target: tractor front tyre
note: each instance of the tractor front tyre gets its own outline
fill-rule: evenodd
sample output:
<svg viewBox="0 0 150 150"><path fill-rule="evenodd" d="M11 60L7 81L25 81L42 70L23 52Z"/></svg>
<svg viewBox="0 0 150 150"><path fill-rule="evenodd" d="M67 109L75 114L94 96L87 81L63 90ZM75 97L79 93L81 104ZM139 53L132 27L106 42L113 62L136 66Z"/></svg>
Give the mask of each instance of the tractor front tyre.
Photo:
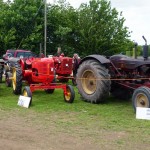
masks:
<svg viewBox="0 0 150 150"><path fill-rule="evenodd" d="M22 92L22 95L26 97L30 97L31 99L30 98L29 108L31 106L32 102L32 93L29 86L25 86Z"/></svg>
<svg viewBox="0 0 150 150"><path fill-rule="evenodd" d="M87 60L80 64L80 65L78 69L76 79L78 91L82 98L84 100L91 103L99 103L104 101L109 94L111 82L110 80L110 76L108 72L108 69L102 64L95 60Z"/></svg>
<svg viewBox="0 0 150 150"><path fill-rule="evenodd" d="M22 72L21 67L15 67L17 68L13 68L12 77L13 92L13 93L17 95L20 94L21 94L22 88Z"/></svg>
<svg viewBox="0 0 150 150"><path fill-rule="evenodd" d="M140 87L136 89L135 90L132 96L132 103L135 113L136 111L136 107L150 108L150 88L143 86L141 87Z"/></svg>
<svg viewBox="0 0 150 150"><path fill-rule="evenodd" d="M6 72L5 75L6 75L5 78L5 83L7 87L11 87L12 83L12 80L10 78L12 77L12 73L8 72Z"/></svg>
<svg viewBox="0 0 150 150"><path fill-rule="evenodd" d="M66 85L66 93L64 93L64 98L65 102L69 103L73 103L75 97L75 93L73 87L70 85Z"/></svg>

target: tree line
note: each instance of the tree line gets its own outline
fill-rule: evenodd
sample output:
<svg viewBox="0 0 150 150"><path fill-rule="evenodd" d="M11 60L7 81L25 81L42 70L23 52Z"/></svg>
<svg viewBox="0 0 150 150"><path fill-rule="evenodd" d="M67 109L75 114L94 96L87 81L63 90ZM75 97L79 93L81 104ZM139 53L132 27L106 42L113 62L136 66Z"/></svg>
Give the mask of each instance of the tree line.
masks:
<svg viewBox="0 0 150 150"><path fill-rule="evenodd" d="M133 42L129 39L130 35L129 28L124 25L125 19L122 14L122 12L118 12L116 8L112 8L110 1L104 0L91 0L88 4L82 3L79 8L75 9L68 3L64 0L59 0L56 5L47 4L47 54L55 54L58 46L59 48L60 46L65 55L71 56L75 53L78 53L81 57L91 54L111 55L117 53L124 52L132 48ZM43 0L16 0L4 2L0 0L0 55L4 54L7 49L25 49L30 50L38 54L40 50L40 42L43 50L44 40L44 4Z"/></svg>

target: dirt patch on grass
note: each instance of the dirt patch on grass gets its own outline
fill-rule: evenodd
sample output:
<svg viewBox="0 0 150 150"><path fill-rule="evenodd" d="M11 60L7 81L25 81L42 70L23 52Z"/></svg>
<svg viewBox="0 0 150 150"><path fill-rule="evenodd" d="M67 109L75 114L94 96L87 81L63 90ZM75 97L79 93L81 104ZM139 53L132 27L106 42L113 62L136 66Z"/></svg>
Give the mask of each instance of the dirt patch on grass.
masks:
<svg viewBox="0 0 150 150"><path fill-rule="evenodd" d="M42 123L43 118L42 117L41 119L42 115L37 116L34 114L19 116L21 115L16 112L10 113L12 115L9 115L1 111L0 128L0 149L7 150L21 150L19 149L26 150L55 150L63 150L61 149L68 150L74 150L78 149L82 150L87 149L99 149L98 145L96 145L87 137L84 138L84 140L79 136L73 135L69 133L67 132L69 131L63 132L62 132L57 129L56 130L55 122L54 120L49 122L49 125L47 122L48 120Z"/></svg>
<svg viewBox="0 0 150 150"><path fill-rule="evenodd" d="M135 143L128 140L131 136L129 133L125 132L115 131L111 131L99 128L95 128L81 123L75 122L75 118L77 114L71 114L74 118L72 116L71 122L71 126L67 117L61 117L60 113L42 114L33 112L29 109L28 113L23 113L18 110L11 112L5 112L4 110L0 110L0 149L7 150L65 150L99 150L103 150L130 149L137 149L141 147L147 150L148 145L139 143ZM65 113L61 115L65 116Z"/></svg>

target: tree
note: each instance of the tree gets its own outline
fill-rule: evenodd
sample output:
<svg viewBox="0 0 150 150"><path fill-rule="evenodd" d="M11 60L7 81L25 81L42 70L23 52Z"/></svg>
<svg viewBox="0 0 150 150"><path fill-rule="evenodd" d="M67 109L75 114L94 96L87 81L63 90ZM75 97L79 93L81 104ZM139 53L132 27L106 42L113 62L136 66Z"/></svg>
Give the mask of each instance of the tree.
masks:
<svg viewBox="0 0 150 150"><path fill-rule="evenodd" d="M15 43L14 39L15 41L15 35L14 37L15 29L16 28L11 27L13 28L9 28L10 24L10 15L11 17L10 5L6 3L5 3L1 0L0 3L1 8L0 9L0 46L1 52L0 50L1 55L3 54L7 47L9 47L9 46L14 44Z"/></svg>
<svg viewBox="0 0 150 150"><path fill-rule="evenodd" d="M43 3L39 0L14 0L12 3L8 2L7 3L3 3L3 6L1 10L2 12L0 15L1 20L2 20L0 24L0 29L3 37L1 37L1 42L3 43L3 47L5 50L8 49L12 48L17 49L29 49L33 51L37 51L38 48L39 50L39 43L44 40L43 39L43 29L44 25L43 16L44 16L42 11L43 7Z"/></svg>
<svg viewBox="0 0 150 150"><path fill-rule="evenodd" d="M97 54L104 54L108 53L110 55L124 50L128 44L129 39L128 38L130 33L128 32L128 28L124 26L125 19L122 17L122 13L118 13L116 9L114 7L112 10L111 6L110 2L109 2L105 0L91 0L89 4L90 5L84 4L82 4L79 9L79 18L77 31L78 35L78 40L76 41L81 54L84 55L96 53Z"/></svg>
<svg viewBox="0 0 150 150"><path fill-rule="evenodd" d="M65 54L71 56L75 53L79 53L79 55L84 56L91 54L96 54L111 55L115 53L119 53L128 50L131 46L131 42L128 38L130 34L127 27L124 26L125 18L115 8L111 8L111 3L106 0L91 0L89 4L82 4L79 9L75 9L68 3L64 0L60 0L56 5L52 5L48 4L47 13L47 53L53 54L56 53L56 49L60 46ZM1 4L0 13L0 43L1 53L7 49L13 48L16 49L28 49L38 53L39 51L39 45L44 42L44 6L42 0L15 0L12 2L8 1L4 3L2 0L0 0L0 6Z"/></svg>
<svg viewBox="0 0 150 150"><path fill-rule="evenodd" d="M69 55L72 56L74 52L75 47L74 42L75 37L74 37L76 29L78 17L77 12L72 6L64 0L62 0L56 5L50 5L48 11L48 23L47 30L49 45L49 52L53 54L56 53L56 48L60 46L65 54L65 55Z"/></svg>

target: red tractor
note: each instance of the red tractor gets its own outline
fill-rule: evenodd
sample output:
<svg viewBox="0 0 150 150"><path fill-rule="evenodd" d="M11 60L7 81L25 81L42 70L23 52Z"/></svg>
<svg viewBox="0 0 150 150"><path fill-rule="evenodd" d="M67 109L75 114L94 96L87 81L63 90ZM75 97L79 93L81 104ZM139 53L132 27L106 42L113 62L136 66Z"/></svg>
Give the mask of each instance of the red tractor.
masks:
<svg viewBox="0 0 150 150"><path fill-rule="evenodd" d="M49 59L53 59L54 63L55 73L57 77L57 80L61 82L68 82L68 81L70 78L73 82L74 80L74 78L72 74L73 70L74 61L73 58L69 57L64 57L64 55L62 54L59 56L51 56L50 54ZM21 59L22 60L20 61L19 62L20 59L15 59L15 62L13 62L14 58L10 58L8 61L10 70L7 71L6 76L6 86L10 87L11 85L11 81L10 79L12 75L12 68L15 67L16 67L15 64L16 60L17 61L21 64L19 65L21 66L24 64L20 62L24 62L28 62L33 60L30 58L29 59L25 58ZM24 70L24 67L20 67L23 69L21 70ZM23 79L24 81L24 76ZM30 84L29 81L28 83Z"/></svg>
<svg viewBox="0 0 150 150"><path fill-rule="evenodd" d="M12 58L10 61L11 64L13 64L12 73L12 80L13 90L14 94L20 94L22 90L22 80L24 80L31 86L23 88L23 95L25 96L32 97L32 92L39 89L43 89L44 90L48 93L53 93L54 91L54 89L59 88L63 89L64 93L64 98L66 102L71 103L73 102L75 95L74 91L71 85L68 85L54 82L56 81L56 74L54 62L54 59L50 58L35 58L25 59L27 60Z"/></svg>
<svg viewBox="0 0 150 150"><path fill-rule="evenodd" d="M59 56L54 56L50 57L54 60L55 69L56 71L57 79L61 82L68 82L69 79L73 79L72 73L73 69L73 59L69 57L64 57L64 55L62 54Z"/></svg>
<svg viewBox="0 0 150 150"><path fill-rule="evenodd" d="M79 67L77 71L77 80L76 80L79 93L84 100L88 102L95 103L99 103L105 100L107 96L111 93L114 96L121 99L130 99L132 96L132 101L134 109L135 111L137 106L138 107L143 107L150 108L150 61L148 57L148 47L146 39L143 37L145 41L145 45L143 47L143 57L145 58L132 58L125 55L119 54L121 55L115 55L108 58L104 56L100 55L92 55L88 56L81 60Z"/></svg>

